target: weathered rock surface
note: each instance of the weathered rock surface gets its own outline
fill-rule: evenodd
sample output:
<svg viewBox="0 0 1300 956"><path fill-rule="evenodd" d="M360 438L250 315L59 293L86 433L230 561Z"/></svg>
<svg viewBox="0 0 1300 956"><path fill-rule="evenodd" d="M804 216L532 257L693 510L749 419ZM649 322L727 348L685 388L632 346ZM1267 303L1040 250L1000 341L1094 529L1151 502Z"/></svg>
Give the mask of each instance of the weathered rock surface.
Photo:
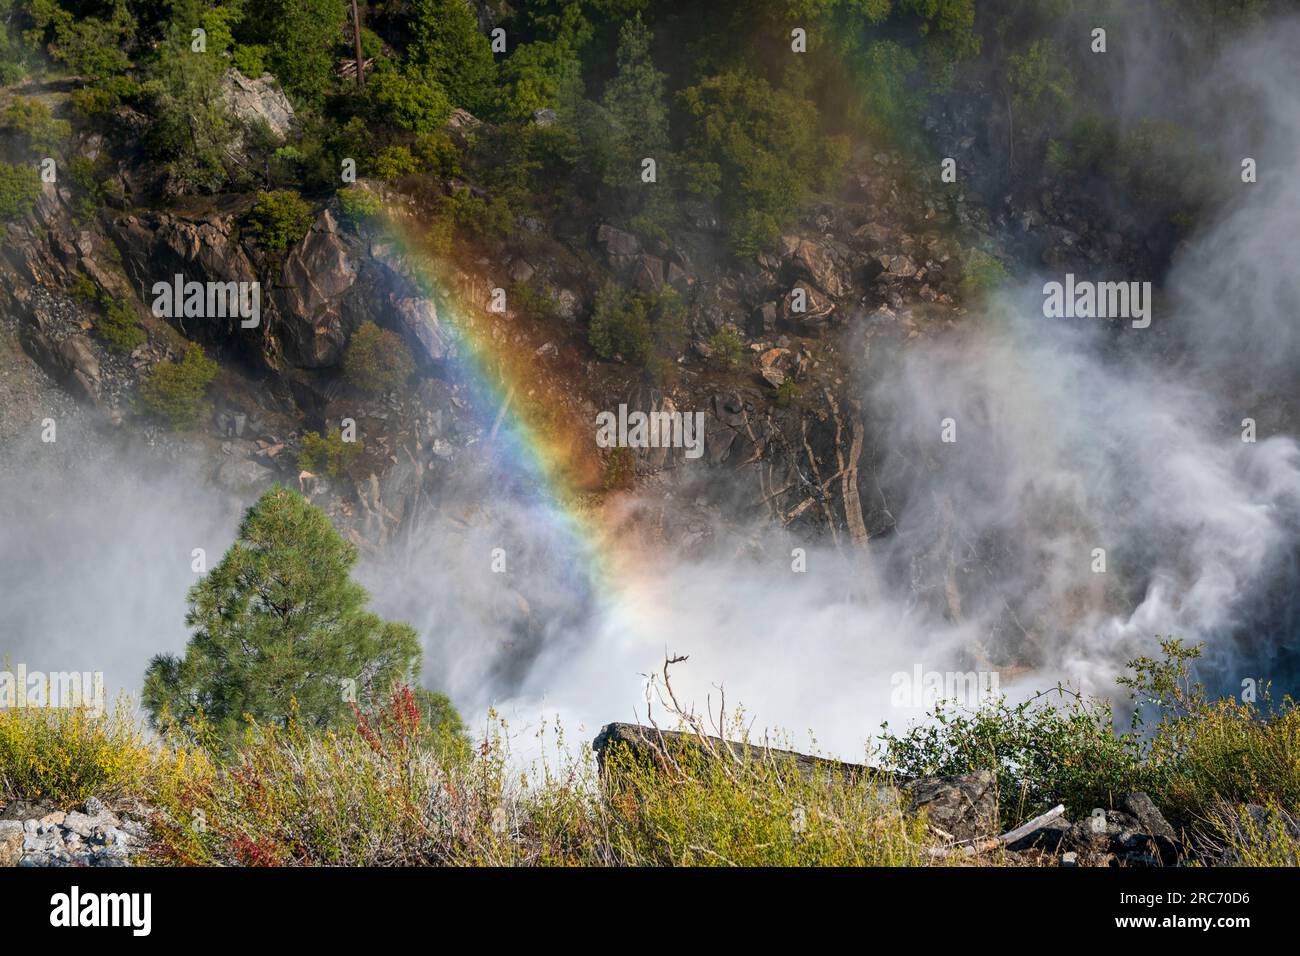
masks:
<svg viewBox="0 0 1300 956"><path fill-rule="evenodd" d="M271 74L265 74L255 79L247 77L236 69L229 69L221 81L221 96L237 121L245 126L264 125L277 142L282 142L292 130L294 115L292 105Z"/></svg>
<svg viewBox="0 0 1300 956"><path fill-rule="evenodd" d="M39 807L13 804L6 808L0 823L0 867L20 866L25 867L74 866L110 867L131 865L132 858L143 850L148 835L144 825L138 820L120 818L94 796L85 802L81 811L51 811L36 817L26 815L38 811Z"/></svg>

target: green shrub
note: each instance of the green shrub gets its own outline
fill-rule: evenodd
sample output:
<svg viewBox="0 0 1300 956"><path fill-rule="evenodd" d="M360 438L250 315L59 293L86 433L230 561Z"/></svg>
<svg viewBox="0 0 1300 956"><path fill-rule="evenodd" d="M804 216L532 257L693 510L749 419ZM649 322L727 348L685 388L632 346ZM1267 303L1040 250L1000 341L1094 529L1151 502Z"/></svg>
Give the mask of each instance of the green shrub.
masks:
<svg viewBox="0 0 1300 956"><path fill-rule="evenodd" d="M0 223L9 222L23 217L33 209L41 190L40 177L34 165L14 165L0 162Z"/></svg>
<svg viewBox="0 0 1300 956"><path fill-rule="evenodd" d="M260 244L269 252L281 252L300 241L310 229L314 221L314 217L311 206L296 192L288 190L276 190L268 192L260 192L248 216Z"/></svg>
<svg viewBox="0 0 1300 956"><path fill-rule="evenodd" d="M1060 802L1072 816L1086 815L1093 807L1114 807L1127 792L1146 790L1176 828L1202 825L1223 802L1300 807L1300 713L1289 699L1273 710L1229 699L1207 700L1201 687L1191 682L1189 663L1199 657L1199 648L1186 648L1177 640L1161 641L1162 658L1136 658L1118 682L1129 689L1136 711L1130 731L1116 733L1110 702L1057 690L1011 707L1003 697L970 712L939 705L931 721L896 736L885 727L881 739L888 767L909 775L957 774L988 768L998 775L1002 819L1009 827ZM1141 716L1144 710L1157 716L1154 724Z"/></svg>
<svg viewBox="0 0 1300 956"><path fill-rule="evenodd" d="M374 322L366 321L354 333L344 353L343 364L346 379L363 393L373 396L383 395L403 385L415 370L415 364L410 352L400 336L390 330L380 329Z"/></svg>
<svg viewBox="0 0 1300 956"><path fill-rule="evenodd" d="M219 369L217 363L208 358L198 344L191 342L180 362L163 362L155 366L141 386L141 399L145 410L177 429L187 429L196 426L207 414L210 406L206 399L207 389L217 376Z"/></svg>
<svg viewBox="0 0 1300 956"><path fill-rule="evenodd" d="M93 323L92 330L111 352L118 355L128 355L148 339L130 300L124 297L112 297L104 296L101 300L102 314Z"/></svg>
<svg viewBox="0 0 1300 956"><path fill-rule="evenodd" d="M377 178L383 180L389 180L417 171L418 163L408 147L402 146L385 147L377 153L371 164L372 174Z"/></svg>
<svg viewBox="0 0 1300 956"><path fill-rule="evenodd" d="M725 325L712 334L708 342L711 352L711 360L720 367L729 370L733 370L739 367L744 360L746 347L744 339L733 326Z"/></svg>
<svg viewBox="0 0 1300 956"><path fill-rule="evenodd" d="M967 260L959 288L960 295L968 302L977 302L1003 286L1009 278L1005 268L999 260L977 249L972 250Z"/></svg>
<svg viewBox="0 0 1300 956"><path fill-rule="evenodd" d="M657 293L631 293L609 280L597 294L588 334L589 342L599 357L607 361L621 356L624 360L641 367L655 375L661 375L671 353L680 348L684 332L685 309L678 295L669 287Z"/></svg>
<svg viewBox="0 0 1300 956"><path fill-rule="evenodd" d="M365 88L371 114L376 120L419 135L426 135L442 128L451 112L452 104L436 77L430 70L417 67L395 67L388 61L381 61L380 66L370 75Z"/></svg>
<svg viewBox="0 0 1300 956"><path fill-rule="evenodd" d="M342 215L349 220L359 223L379 216L383 210L383 203L379 196L367 189L355 185L339 190L338 195Z"/></svg>
<svg viewBox="0 0 1300 956"><path fill-rule="evenodd" d="M341 429L336 428L329 431L326 437L315 431L304 434L298 461L299 468L319 474L323 472L335 478L343 477L364 448L358 441L343 441Z"/></svg>
<svg viewBox="0 0 1300 956"><path fill-rule="evenodd" d="M0 131L18 137L28 151L39 156L47 156L58 152L71 134L71 125L65 120L55 119L47 105L42 100L16 97L0 113Z"/></svg>

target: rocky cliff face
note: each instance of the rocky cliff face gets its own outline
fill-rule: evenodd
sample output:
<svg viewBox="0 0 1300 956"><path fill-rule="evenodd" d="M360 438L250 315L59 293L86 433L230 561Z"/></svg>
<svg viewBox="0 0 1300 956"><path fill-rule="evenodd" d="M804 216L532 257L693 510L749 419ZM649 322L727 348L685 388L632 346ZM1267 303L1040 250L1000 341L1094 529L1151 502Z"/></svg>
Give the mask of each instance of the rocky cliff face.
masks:
<svg viewBox="0 0 1300 956"><path fill-rule="evenodd" d="M755 526L781 530L794 540L827 542L853 561L865 561L865 544L894 532L896 501L933 463L889 460L883 410L862 405L863 388L918 341L958 334L969 320L962 281L974 261L998 257L1009 223L1041 240L1046 258L1094 256L1098 243L1035 226L1059 207L1038 200L1022 216L1009 196L994 215L981 195L947 189L891 152L863 150L854 156L837 195L809 208L770 251L745 261L723 254L717 221L701 208L672 242L638 237L598 218L521 222L518 233L482 254L455 253L434 286L414 244L373 223L348 221L334 198L320 197L307 235L281 254L268 254L245 227L249 196L158 199L159 174L137 159L123 167L124 198L96 219L79 218L71 191L51 184L0 252L0 308L15 347L3 352L9 382L35 377L73 400L108 432L147 430L149 448L199 459L215 483L245 500L277 480L303 489L366 551L381 552L412 529L426 509L479 508L461 490L501 480L491 449L502 416L531 403L573 435L580 489L600 497L603 456L590 439L599 410L703 413L705 441L701 459L689 460L681 448L639 448L632 466L642 505L625 519L658 545L688 555L734 533L744 550ZM666 382L654 383L625 363L596 361L585 337L598 288L611 277L644 292L673 288L686 305L687 339ZM201 342L222 364L211 416L193 436L162 435L133 413L134 394L152 366L180 355L187 340ZM417 361L418 373L406 391L375 400L348 388L339 368L349 340L367 320L401 335ZM179 275L203 283L261 282L261 324L246 329L238 319L165 319L150 315L152 285ZM955 619L981 573L956 535L938 534L914 569L915 592ZM356 421L365 451L347 475L303 474L296 458L304 433L335 428L344 417ZM530 396L510 394L502 408L488 404L465 369L470 337L528 368ZM94 335L86 291L126 299L148 329L148 340L126 356L111 354ZM231 74L226 89L237 113L283 136L294 120L274 85ZM393 186L361 183L418 234L426 200ZM730 368L716 361L715 335L732 329L744 344L739 362ZM533 308L514 295L501 313L489 307L492 288L530 289ZM88 134L76 147L86 157L108 148L101 136ZM960 137L962 117L944 116L943 135ZM5 426L10 435L31 425L16 414ZM1058 209L1064 222L1080 225L1073 211ZM524 608L540 596L518 595ZM458 113L457 129L474 120Z"/></svg>

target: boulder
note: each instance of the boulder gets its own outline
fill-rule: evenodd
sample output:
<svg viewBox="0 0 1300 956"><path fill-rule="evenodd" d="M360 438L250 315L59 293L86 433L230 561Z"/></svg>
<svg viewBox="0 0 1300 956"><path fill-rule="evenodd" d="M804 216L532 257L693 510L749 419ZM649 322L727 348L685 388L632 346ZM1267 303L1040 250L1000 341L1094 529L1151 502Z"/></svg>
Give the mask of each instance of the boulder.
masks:
<svg viewBox="0 0 1300 956"><path fill-rule="evenodd" d="M908 798L908 810L913 813L926 812L928 822L957 841L975 840L996 835L998 831L998 807L996 774L986 770L953 777L926 777L904 784L903 789Z"/></svg>
<svg viewBox="0 0 1300 956"><path fill-rule="evenodd" d="M0 820L0 867L10 867L17 866L22 856L25 834L22 822L11 820Z"/></svg>
<svg viewBox="0 0 1300 956"><path fill-rule="evenodd" d="M847 289L839 274L832 254L826 247L810 240L791 236L786 236L781 239L784 248L786 261L795 269L803 274L824 293L837 298L843 295Z"/></svg>
<svg viewBox="0 0 1300 956"><path fill-rule="evenodd" d="M359 270L348 249L331 212L326 208L320 215L306 236L285 258L278 284L273 296L291 359L301 367L315 368L338 365L347 340L343 299L356 281Z"/></svg>
<svg viewBox="0 0 1300 956"><path fill-rule="evenodd" d="M400 297L394 294L390 298L393 307L408 335L417 344L416 357L426 362L438 362L448 357L452 352L452 339L449 331L441 324L435 303L430 299L422 297Z"/></svg>
<svg viewBox="0 0 1300 956"><path fill-rule="evenodd" d="M227 107L236 120L246 127L265 126L270 132L276 142L283 142L292 130L294 119L294 112L290 102L272 75L267 73L256 79L246 77L238 70L232 68L226 72L221 81L221 95Z"/></svg>

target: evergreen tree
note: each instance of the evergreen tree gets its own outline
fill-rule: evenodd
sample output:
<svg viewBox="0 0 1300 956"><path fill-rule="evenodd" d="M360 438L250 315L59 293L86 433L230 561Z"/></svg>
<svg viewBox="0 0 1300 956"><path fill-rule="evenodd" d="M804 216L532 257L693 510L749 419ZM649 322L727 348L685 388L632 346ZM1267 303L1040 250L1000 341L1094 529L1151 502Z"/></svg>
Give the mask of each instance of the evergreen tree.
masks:
<svg viewBox="0 0 1300 956"><path fill-rule="evenodd" d="M489 41L478 29L475 17L465 0L412 0L410 25L413 38L409 54L414 63L428 67L432 76L447 93L453 104L476 114L487 110L493 96L496 67Z"/></svg>
<svg viewBox="0 0 1300 956"><path fill-rule="evenodd" d="M181 721L202 712L222 738L230 741L242 730L245 713L262 723L284 724L294 712L305 727L323 728L349 724L354 717L346 689L354 687L357 706L364 710L387 698L395 683L415 683L421 656L417 635L409 625L385 621L365 609L370 595L349 577L358 551L335 531L326 515L294 492L278 486L265 493L246 514L234 544L208 575L190 590L187 624L195 630L183 657L158 655L146 671L143 702L156 726L166 714ZM442 697L424 695L443 709L443 718L450 709Z"/></svg>

